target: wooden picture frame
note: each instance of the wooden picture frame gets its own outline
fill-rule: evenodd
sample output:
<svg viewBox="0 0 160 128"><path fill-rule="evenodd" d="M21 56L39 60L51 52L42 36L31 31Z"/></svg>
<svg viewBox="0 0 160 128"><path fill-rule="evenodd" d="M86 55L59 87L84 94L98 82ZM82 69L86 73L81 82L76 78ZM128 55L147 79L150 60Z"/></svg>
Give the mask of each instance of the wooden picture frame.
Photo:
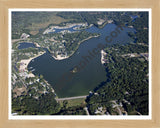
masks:
<svg viewBox="0 0 160 128"><path fill-rule="evenodd" d="M46 128L55 127L68 127L66 128L74 127L78 128L85 127L121 127L119 128L126 127L142 127L149 128L151 127L156 128L160 127L160 117L159 119L160 112L159 107L160 109L160 90L159 86L160 82L159 75L159 71L160 69L158 64L160 63L159 56L159 47L158 43L160 40L159 36L160 32L159 30L160 22L160 4L159 0L140 0L142 1L137 0L133 1L123 0L109 1L111 0L101 1L97 1L93 0L89 1L79 0L75 1L55 0L52 1L48 0L31 0L27 1L23 0L14 0L16 1L8 0L0 0L0 57L0 83L1 87L0 92L0 128L9 128L13 127L20 128L31 127L29 128L42 127L48 127ZM152 99L151 101L152 111L151 113L152 119L146 120L62 120L54 120L56 119L50 120L9 120L8 114L9 112L8 106L9 87L8 89L9 69L9 54L8 50L9 44L8 46L9 36L9 8L143 8L152 8L152 26L151 24L152 40Z"/></svg>

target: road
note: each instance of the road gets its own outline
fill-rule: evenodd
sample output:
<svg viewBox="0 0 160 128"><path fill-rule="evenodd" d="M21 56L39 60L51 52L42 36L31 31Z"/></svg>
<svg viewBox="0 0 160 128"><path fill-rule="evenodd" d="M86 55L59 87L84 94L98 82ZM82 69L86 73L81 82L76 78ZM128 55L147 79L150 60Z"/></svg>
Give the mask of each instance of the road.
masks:
<svg viewBox="0 0 160 128"><path fill-rule="evenodd" d="M119 115L123 115L121 109L120 111L119 105L115 102L117 101L110 101L112 102L116 105L113 105L113 108L117 107L117 109L119 113Z"/></svg>
<svg viewBox="0 0 160 128"><path fill-rule="evenodd" d="M14 43L18 41L25 40L23 39L12 39L11 42Z"/></svg>
<svg viewBox="0 0 160 128"><path fill-rule="evenodd" d="M89 95L84 95L86 96L80 96L72 97L60 98L56 98L57 101L69 100L76 99L85 98Z"/></svg>
<svg viewBox="0 0 160 128"><path fill-rule="evenodd" d="M27 86L21 78L19 77L19 80L22 82L26 89L27 89ZM14 73L18 76L20 76L16 73Z"/></svg>
<svg viewBox="0 0 160 128"><path fill-rule="evenodd" d="M87 107L85 107L84 110L85 110L87 115L90 115Z"/></svg>

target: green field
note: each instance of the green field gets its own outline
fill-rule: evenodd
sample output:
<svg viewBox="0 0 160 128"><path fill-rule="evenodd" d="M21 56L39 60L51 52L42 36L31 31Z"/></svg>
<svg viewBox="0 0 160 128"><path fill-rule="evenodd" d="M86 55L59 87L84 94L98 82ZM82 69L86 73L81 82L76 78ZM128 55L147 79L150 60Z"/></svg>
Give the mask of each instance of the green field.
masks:
<svg viewBox="0 0 160 128"><path fill-rule="evenodd" d="M35 35L40 31L38 30L43 29L45 28L51 24L59 24L63 22L69 21L69 19L65 19L59 16L57 16L57 12L40 12L42 13L36 12L12 12L12 36L15 40L16 38L18 39L23 32L25 32L29 34Z"/></svg>
<svg viewBox="0 0 160 128"><path fill-rule="evenodd" d="M67 100L67 107L77 106L84 105L86 104L85 99L86 98L79 98L79 99L65 100L66 102ZM63 106L64 101L59 101L60 105Z"/></svg>

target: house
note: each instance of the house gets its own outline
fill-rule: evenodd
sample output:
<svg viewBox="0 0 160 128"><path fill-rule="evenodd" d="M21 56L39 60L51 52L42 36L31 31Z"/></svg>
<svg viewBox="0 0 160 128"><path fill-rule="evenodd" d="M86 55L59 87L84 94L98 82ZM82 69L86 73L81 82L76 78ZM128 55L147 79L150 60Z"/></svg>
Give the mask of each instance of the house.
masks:
<svg viewBox="0 0 160 128"><path fill-rule="evenodd" d="M26 38L30 37L30 35L25 33L22 33L21 37L19 38L24 39L28 39Z"/></svg>

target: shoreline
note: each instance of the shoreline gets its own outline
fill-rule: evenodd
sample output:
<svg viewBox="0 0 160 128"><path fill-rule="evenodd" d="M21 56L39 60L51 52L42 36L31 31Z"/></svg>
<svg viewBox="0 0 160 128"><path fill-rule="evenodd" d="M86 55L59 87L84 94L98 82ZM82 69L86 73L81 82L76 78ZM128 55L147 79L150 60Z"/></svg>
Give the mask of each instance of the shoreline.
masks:
<svg viewBox="0 0 160 128"><path fill-rule="evenodd" d="M101 50L101 64L105 64L104 56L108 53L104 52L104 50Z"/></svg>
<svg viewBox="0 0 160 128"><path fill-rule="evenodd" d="M27 68L29 63L34 59L44 54L45 53L47 52L45 51L43 52L39 52L38 55L35 56L28 59L24 59L19 62L21 64L19 70L26 71L28 71L29 72ZM31 75L29 76L34 76L34 74L32 73L28 73Z"/></svg>
<svg viewBox="0 0 160 128"><path fill-rule="evenodd" d="M35 42L33 44L38 48L41 46L37 43Z"/></svg>
<svg viewBox="0 0 160 128"><path fill-rule="evenodd" d="M77 27L73 28L73 30L82 30L87 29L93 26L93 24L88 25L90 26L85 26L85 28L81 28Z"/></svg>
<svg viewBox="0 0 160 128"><path fill-rule="evenodd" d="M52 55L52 57L56 60L63 60L68 58L72 56L77 50L78 48L75 50L75 52L71 53L71 55L65 57L61 57L59 54L58 57L56 57ZM101 35L94 35L96 36L91 36L87 38L82 40L83 41L78 42L78 46L79 48L79 45L85 41L95 37L99 37Z"/></svg>
<svg viewBox="0 0 160 128"><path fill-rule="evenodd" d="M78 42L78 44L80 44L85 41L95 37L99 37L101 35L94 35L96 36L91 36L87 38L82 40L83 41Z"/></svg>
<svg viewBox="0 0 160 128"><path fill-rule="evenodd" d="M83 23L75 23L73 24L69 24L65 26L53 26L53 29L56 29L54 28L59 29L65 29L70 28L77 25L83 25Z"/></svg>
<svg viewBox="0 0 160 128"><path fill-rule="evenodd" d="M67 24L64 26L50 26L50 28L48 28L42 33L45 34L46 34L50 32L55 32L55 29L66 29L71 28L77 25L82 25L86 23L74 23L72 24Z"/></svg>
<svg viewBox="0 0 160 128"><path fill-rule="evenodd" d="M47 85L51 86L52 92L55 93L55 91L51 85L52 84L47 83L49 82L43 78L46 84L49 84Z"/></svg>
<svg viewBox="0 0 160 128"><path fill-rule="evenodd" d="M52 55L52 57L56 60L63 60L69 58L71 56L61 57L60 55L56 55L59 57L56 57Z"/></svg>

